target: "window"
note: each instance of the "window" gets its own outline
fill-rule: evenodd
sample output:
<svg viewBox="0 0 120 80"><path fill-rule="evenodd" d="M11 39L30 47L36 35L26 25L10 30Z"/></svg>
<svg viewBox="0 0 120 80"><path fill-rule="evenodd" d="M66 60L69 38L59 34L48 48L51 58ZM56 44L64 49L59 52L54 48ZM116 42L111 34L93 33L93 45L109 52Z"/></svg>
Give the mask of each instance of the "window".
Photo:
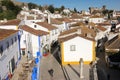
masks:
<svg viewBox="0 0 120 80"><path fill-rule="evenodd" d="M52 32L52 35L54 35L54 29Z"/></svg>
<svg viewBox="0 0 120 80"><path fill-rule="evenodd" d="M75 51L76 49L75 45L71 45L70 47L70 51Z"/></svg>
<svg viewBox="0 0 120 80"><path fill-rule="evenodd" d="M9 42L5 43L7 44L7 50L9 47Z"/></svg>
<svg viewBox="0 0 120 80"><path fill-rule="evenodd" d="M50 40L49 39L49 35L46 35L46 41Z"/></svg>
<svg viewBox="0 0 120 80"><path fill-rule="evenodd" d="M17 37L15 37L15 43L17 41Z"/></svg>
<svg viewBox="0 0 120 80"><path fill-rule="evenodd" d="M20 30L20 34L22 35L23 34L23 30Z"/></svg>
<svg viewBox="0 0 120 80"><path fill-rule="evenodd" d="M23 40L23 43L26 44L26 40Z"/></svg>
<svg viewBox="0 0 120 80"><path fill-rule="evenodd" d="M57 34L57 28L55 31L55 34Z"/></svg>
<svg viewBox="0 0 120 80"><path fill-rule="evenodd" d="M34 28L38 27L36 26L38 25L34 25Z"/></svg>
<svg viewBox="0 0 120 80"><path fill-rule="evenodd" d="M3 46L0 46L0 54L2 57L3 51Z"/></svg>
<svg viewBox="0 0 120 80"><path fill-rule="evenodd" d="M100 20L97 21L100 22Z"/></svg>
<svg viewBox="0 0 120 80"><path fill-rule="evenodd" d="M13 39L11 39L11 42L13 46Z"/></svg>

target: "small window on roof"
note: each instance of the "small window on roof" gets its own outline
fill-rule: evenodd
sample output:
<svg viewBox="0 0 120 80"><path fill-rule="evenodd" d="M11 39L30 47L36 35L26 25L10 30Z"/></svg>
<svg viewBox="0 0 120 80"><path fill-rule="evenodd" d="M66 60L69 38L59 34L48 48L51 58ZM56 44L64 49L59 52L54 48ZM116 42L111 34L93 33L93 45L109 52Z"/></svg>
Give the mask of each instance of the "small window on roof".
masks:
<svg viewBox="0 0 120 80"><path fill-rule="evenodd" d="M34 28L38 27L36 26L38 25L34 25Z"/></svg>

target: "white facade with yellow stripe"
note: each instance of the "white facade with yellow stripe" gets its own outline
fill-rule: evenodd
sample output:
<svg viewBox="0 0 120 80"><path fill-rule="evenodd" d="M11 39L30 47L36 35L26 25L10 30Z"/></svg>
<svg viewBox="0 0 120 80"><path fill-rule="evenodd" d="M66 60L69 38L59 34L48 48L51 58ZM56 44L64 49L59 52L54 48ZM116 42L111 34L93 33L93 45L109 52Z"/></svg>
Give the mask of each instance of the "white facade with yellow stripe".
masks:
<svg viewBox="0 0 120 80"><path fill-rule="evenodd" d="M92 61L94 61L96 57L95 48L95 41L89 40L79 36L76 37L71 39L70 39L61 43L61 57L62 65L71 64L79 64L80 58L83 58L84 64L88 64ZM73 45L73 50L71 50L71 49Z"/></svg>

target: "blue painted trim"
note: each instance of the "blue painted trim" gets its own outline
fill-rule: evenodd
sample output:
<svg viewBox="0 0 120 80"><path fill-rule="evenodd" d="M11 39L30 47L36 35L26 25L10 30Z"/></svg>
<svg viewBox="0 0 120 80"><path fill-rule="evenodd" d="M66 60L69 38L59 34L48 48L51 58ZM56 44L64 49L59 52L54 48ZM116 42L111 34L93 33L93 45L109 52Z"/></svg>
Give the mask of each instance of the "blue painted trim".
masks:
<svg viewBox="0 0 120 80"><path fill-rule="evenodd" d="M9 80L9 76L7 76L5 80Z"/></svg>
<svg viewBox="0 0 120 80"><path fill-rule="evenodd" d="M16 63L16 67L21 59L21 56L20 56L17 61Z"/></svg>
<svg viewBox="0 0 120 80"><path fill-rule="evenodd" d="M21 51L20 53L21 49L19 48L21 48L20 44L20 40L21 36L19 32L18 33L18 46L20 57L21 55Z"/></svg>

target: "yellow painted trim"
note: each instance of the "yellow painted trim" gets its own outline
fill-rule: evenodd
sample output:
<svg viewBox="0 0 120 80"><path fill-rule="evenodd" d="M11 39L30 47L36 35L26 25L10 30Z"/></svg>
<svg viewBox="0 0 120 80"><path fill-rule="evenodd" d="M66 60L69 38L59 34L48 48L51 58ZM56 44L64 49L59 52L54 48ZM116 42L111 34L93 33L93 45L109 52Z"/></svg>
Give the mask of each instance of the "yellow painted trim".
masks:
<svg viewBox="0 0 120 80"><path fill-rule="evenodd" d="M64 64L64 43L61 43L61 58L62 62L61 60L63 66Z"/></svg>
<svg viewBox="0 0 120 80"><path fill-rule="evenodd" d="M75 61L67 62L64 61L64 43L61 43L61 61L63 66L68 64L79 65L79 61ZM92 47L92 60L93 62L96 58L95 47L95 42L93 42ZM92 62L90 61L84 61L84 64L90 64Z"/></svg>
<svg viewBox="0 0 120 80"><path fill-rule="evenodd" d="M75 65L79 65L80 63L76 61L70 62L64 62L63 60L62 64L63 66L69 64ZM90 61L84 61L84 64L90 64L92 62Z"/></svg>
<svg viewBox="0 0 120 80"><path fill-rule="evenodd" d="M16 30L18 30L18 26L16 26Z"/></svg>
<svg viewBox="0 0 120 80"><path fill-rule="evenodd" d="M92 47L92 61L95 61L96 57L95 46L95 42L93 42Z"/></svg>

